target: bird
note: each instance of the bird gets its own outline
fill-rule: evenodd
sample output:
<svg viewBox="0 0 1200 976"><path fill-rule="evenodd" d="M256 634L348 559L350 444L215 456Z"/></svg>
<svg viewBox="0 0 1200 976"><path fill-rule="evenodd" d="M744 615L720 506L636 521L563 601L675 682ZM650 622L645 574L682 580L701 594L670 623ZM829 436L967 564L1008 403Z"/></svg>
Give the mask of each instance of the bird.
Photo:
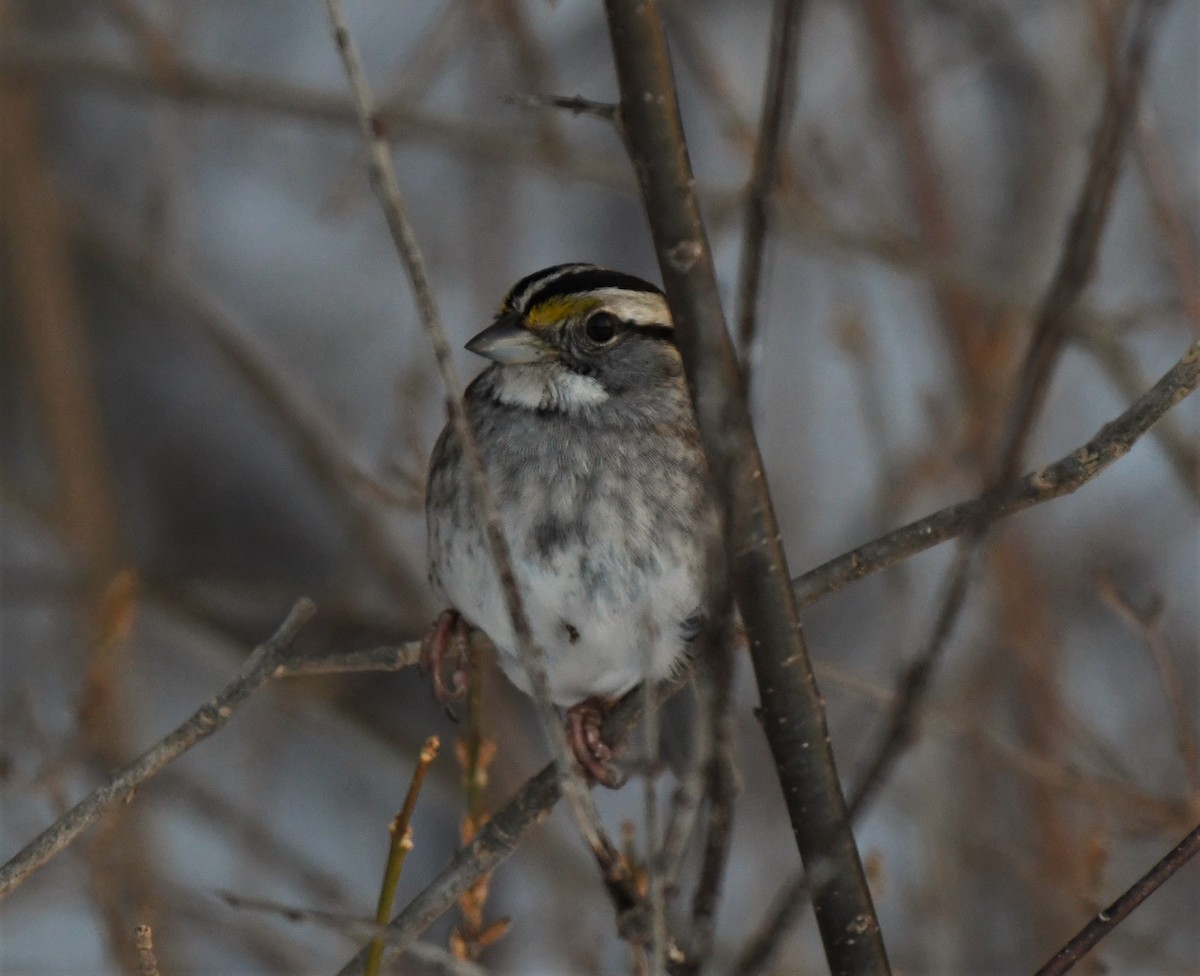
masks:
<svg viewBox="0 0 1200 976"><path fill-rule="evenodd" d="M551 700L565 712L568 741L586 776L606 786L620 785L613 750L601 736L601 723L618 699L642 682L673 678L689 665L698 636L713 613L714 586L722 559L720 526L700 437L669 310L662 289L636 276L584 262L551 266L523 277L507 292L492 323L465 346L490 362L465 390L463 402L505 533L533 639L542 649ZM472 496L464 454L452 423L447 423L431 454L426 494L429 583L447 606L422 644L421 659L440 702L463 696L466 686L465 655L470 628L482 630L494 645L502 672L522 691L532 694L477 502Z"/></svg>

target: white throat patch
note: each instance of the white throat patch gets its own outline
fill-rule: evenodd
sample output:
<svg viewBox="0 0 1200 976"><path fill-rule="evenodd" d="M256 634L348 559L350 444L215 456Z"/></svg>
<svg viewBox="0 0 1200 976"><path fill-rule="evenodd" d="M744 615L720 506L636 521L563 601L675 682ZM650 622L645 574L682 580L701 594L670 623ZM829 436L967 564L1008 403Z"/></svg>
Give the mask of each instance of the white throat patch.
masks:
<svg viewBox="0 0 1200 976"><path fill-rule="evenodd" d="M570 413L597 406L609 399L609 395L595 378L564 370L559 364L507 365L497 372L493 388L497 399L503 403L535 410L556 410Z"/></svg>

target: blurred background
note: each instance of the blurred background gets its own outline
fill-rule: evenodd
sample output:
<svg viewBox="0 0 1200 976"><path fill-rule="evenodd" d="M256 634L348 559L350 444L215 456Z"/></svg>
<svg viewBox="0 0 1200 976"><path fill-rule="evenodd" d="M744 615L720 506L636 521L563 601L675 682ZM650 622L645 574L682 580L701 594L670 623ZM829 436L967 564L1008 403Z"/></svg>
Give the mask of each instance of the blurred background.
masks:
<svg viewBox="0 0 1200 976"><path fill-rule="evenodd" d="M359 650L418 638L438 611L425 582L422 495L426 457L445 415L434 363L366 174L348 91L320 2L0 0L0 583L0 860L6 860L112 769L157 740L217 691L302 594L321 608L298 645L308 655ZM795 102L767 246L758 333L746 351L759 438L794 575L981 488L1037 303L1057 261L1105 93L1123 3L1112 0L810 0L803 4ZM1199 818L1200 410L1194 397L1081 492L1014 517L995 532L908 752L858 827L886 941L898 972L960 974L1028 973L1179 840ZM419 803L401 905L452 857L466 805L453 743L465 734L432 704L426 681L412 670L278 681L0 905L0 972L19 974L134 972L133 926L151 923L163 973L334 972L362 942L345 932L227 904L218 892L362 918L373 914L392 818L427 735L445 743ZM634 179L615 129L599 119L513 103L522 94L617 98L602 5L581 0L347 0L348 15L393 135L401 180L455 349L482 327L511 283L543 265L584 259L659 278ZM1176 0L1162 16L1100 258L1026 457L1027 470L1068 454L1151 386L1199 332L1200 5ZM673 0L664 4L693 165L730 314L771 29L770 4ZM944 545L811 606L804 617L844 781L857 782L902 670L928 641L952 547ZM625 972L632 966L585 848L560 810L495 875L481 916L513 924L478 960L496 971L527 974ZM758 725L749 662L740 660L736 720L741 790L713 969L729 966L800 865ZM1152 897L1079 972L1198 973L1200 874L1192 864ZM547 758L531 707L491 670L484 680L483 732L498 744L483 802L496 810ZM810 917L780 947L772 972L825 971ZM640 788L599 796L609 827L640 821ZM453 911L427 937L443 946L460 917ZM481 364L459 351L465 377Z"/></svg>

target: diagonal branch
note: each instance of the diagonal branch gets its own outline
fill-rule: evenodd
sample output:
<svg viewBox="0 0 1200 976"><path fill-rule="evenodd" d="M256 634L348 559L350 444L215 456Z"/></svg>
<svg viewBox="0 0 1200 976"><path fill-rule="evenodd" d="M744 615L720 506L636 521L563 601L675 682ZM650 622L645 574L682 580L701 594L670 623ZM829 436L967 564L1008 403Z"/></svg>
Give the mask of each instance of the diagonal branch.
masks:
<svg viewBox="0 0 1200 976"><path fill-rule="evenodd" d="M245 701L264 684L273 678L284 661L287 650L300 630L316 611L315 604L302 598L295 605L276 633L249 656L232 681L217 695L172 732L116 772L34 839L0 869L0 900L64 849L117 802L130 799L137 788L185 752L222 728Z"/></svg>
<svg viewBox="0 0 1200 976"><path fill-rule="evenodd" d="M1128 136L1133 124L1155 25L1166 0L1142 0L1132 15L1133 23L1121 83L1111 86L1091 148L1088 170L1071 218L1057 268L1035 316L1030 345L1020 372L1001 445L987 473L982 508L963 540L948 572L932 630L920 654L907 666L900 680L900 693L867 763L867 773L856 790L852 808L855 813L882 787L894 765L914 739L916 715L948 647L973 582L973 572L993 521L989 515L1011 486L1065 344L1082 294L1093 274Z"/></svg>
<svg viewBox="0 0 1200 976"><path fill-rule="evenodd" d="M1135 909L1177 871L1200 852L1200 826L1197 826L1170 852L1114 902L1098 914L1048 962L1034 976L1061 976L1072 968L1080 959L1124 920Z"/></svg>
<svg viewBox="0 0 1200 976"><path fill-rule="evenodd" d="M394 244L410 283L422 325L433 348L447 398L450 422L464 456L471 495L483 521L490 555L499 579L519 656L533 690L535 708L552 752L560 789L568 802L577 827L599 865L609 893L619 912L637 897L617 849L602 824L594 800L574 762L563 727L551 698L544 651L533 637L516 574L508 540L488 484L486 470L465 409L462 388L399 183L384 120L376 110L357 47L349 31L341 0L324 0L333 36L351 88L368 157L370 183L381 205Z"/></svg>
<svg viewBox="0 0 1200 976"><path fill-rule="evenodd" d="M791 583L800 606L807 606L859 580L884 570L911 556L962 535L983 521L990 523L1042 503L1072 493L1127 453L1139 438L1200 385L1200 343L1193 343L1175 365L1152 387L1119 416L1103 426L1086 444L1057 461L1010 483L998 497L986 494L955 504L910 523L839 556L795 578Z"/></svg>
<svg viewBox="0 0 1200 976"><path fill-rule="evenodd" d="M1133 23L1125 57L1109 74L1109 91L1092 145L1087 173L1070 221L1058 265L1034 320L1032 335L1021 371L1014 405L991 484L1000 491L1017 474L1026 442L1043 404L1045 396L1073 322L1080 297L1092 277L1130 135L1134 127L1149 54L1158 21L1166 5L1166 0L1142 0L1132 15Z"/></svg>

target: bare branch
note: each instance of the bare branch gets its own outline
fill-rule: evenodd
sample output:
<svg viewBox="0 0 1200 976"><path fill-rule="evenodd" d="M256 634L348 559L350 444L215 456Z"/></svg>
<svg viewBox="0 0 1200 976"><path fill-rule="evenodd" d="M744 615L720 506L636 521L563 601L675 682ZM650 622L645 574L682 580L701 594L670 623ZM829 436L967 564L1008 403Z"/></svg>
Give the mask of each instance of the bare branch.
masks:
<svg viewBox="0 0 1200 976"><path fill-rule="evenodd" d="M797 53L799 45L802 0L775 0L769 58L759 128L745 208L736 301L737 334L746 389L750 389L753 348L757 332L757 306L761 286L771 200L775 191L795 99Z"/></svg>
<svg viewBox="0 0 1200 976"><path fill-rule="evenodd" d="M1102 939L1109 934L1150 895L1200 851L1200 826L1196 826L1178 845L1114 902L1096 916L1049 961L1034 976L1061 976L1068 971Z"/></svg>
<svg viewBox="0 0 1200 976"><path fill-rule="evenodd" d="M561 789L570 806L578 829L600 866L611 895L619 906L630 890L618 871L619 855L602 824L593 799L572 758L565 732L551 699L543 649L535 642L527 617L506 534L488 484L485 468L463 403L462 390L415 235L398 182L385 123L376 112L357 48L348 29L341 0L325 0L334 39L350 82L369 159L370 180L386 217L388 227L413 291L420 318L433 347L447 397L452 427L463 452L472 495L484 522L490 552L502 589L520 658L529 678L536 709L553 756Z"/></svg>
<svg viewBox="0 0 1200 976"><path fill-rule="evenodd" d="M1131 350L1118 339L1114 329L1092 327L1078 332L1077 341L1096 361L1114 386L1126 397L1136 397L1147 384ZM1181 427L1177 417L1166 417L1154 430L1155 435L1166 454L1179 482L1192 497L1195 504L1200 505L1200 444L1194 435Z"/></svg>
<svg viewBox="0 0 1200 976"><path fill-rule="evenodd" d="M372 938L391 946L396 940L386 928L366 918L322 910L305 908L265 899L244 897L227 891L221 891L216 894L225 904L234 909L274 915L294 924L310 924L327 928L345 935L363 939ZM410 941L397 951L435 967L436 971L448 973L452 976L487 976L489 971L474 962L457 958L447 950L428 943Z"/></svg>
<svg viewBox="0 0 1200 976"><path fill-rule="evenodd" d="M1092 277L1127 143L1137 118L1139 99L1155 26L1166 4L1165 0L1143 0L1135 9L1126 55L1109 77L1109 90L1091 150L1088 170L1066 234L1058 265L1035 318L1030 343L1021 372L1013 410L990 485L999 491L1019 470L1024 447L1040 409L1062 349L1068 337L1080 297Z"/></svg>
<svg viewBox="0 0 1200 976"><path fill-rule="evenodd" d="M278 677L303 676L325 674L395 671L419 664L421 642L417 640L397 646L383 646L365 651L331 654L325 654L293 659L280 666L277 672Z"/></svg>
<svg viewBox="0 0 1200 976"><path fill-rule="evenodd" d="M792 580L796 598L802 606L810 605L856 581L887 568L908 557L967 532L982 519L996 521L1033 506L1072 493L1124 455L1143 434L1200 385L1200 343L1193 343L1178 362L1149 390L1118 417L1103 426L1091 440L1062 459L1030 473L1005 488L1001 495L990 499L986 494L948 507L884 535L807 572Z"/></svg>
<svg viewBox="0 0 1200 976"><path fill-rule="evenodd" d="M300 630L317 610L312 601L302 598L295 605L276 633L249 656L233 680L209 702L173 731L127 765L113 773L104 784L94 790L40 834L0 869L0 901L19 885L64 849L117 802L131 798L136 789L189 749L224 727L238 707L275 675L288 649Z"/></svg>
<svg viewBox="0 0 1200 976"><path fill-rule="evenodd" d="M783 552L733 348L726 329L707 240L698 209L665 38L656 3L639 0L606 0L627 145L642 187L643 197L714 483L724 507L727 550L732 561L734 590L748 633L762 704L765 728L800 852L807 865L827 856L835 859L837 884L818 885L812 892L826 952L834 972L883 974L890 970L842 797L820 697L800 631Z"/></svg>
<svg viewBox="0 0 1200 976"><path fill-rule="evenodd" d="M515 796L487 822L471 842L456 852L449 865L390 922L388 944L399 951L416 939L435 921L456 904L461 895L480 877L493 871L515 851L525 833L545 819L562 795L552 762L526 782ZM642 694L636 687L605 717L602 728L604 741L617 745L627 736L641 714ZM339 976L362 976L367 954L365 949L339 971ZM656 690L656 699L659 704L678 690L681 683L661 684Z"/></svg>
<svg viewBox="0 0 1200 976"><path fill-rule="evenodd" d="M513 93L504 96L503 101L518 107L528 109L556 108L568 111L575 115L589 115L609 123L616 123L618 119L618 108L615 104L595 101L579 96L558 96L529 93Z"/></svg>

